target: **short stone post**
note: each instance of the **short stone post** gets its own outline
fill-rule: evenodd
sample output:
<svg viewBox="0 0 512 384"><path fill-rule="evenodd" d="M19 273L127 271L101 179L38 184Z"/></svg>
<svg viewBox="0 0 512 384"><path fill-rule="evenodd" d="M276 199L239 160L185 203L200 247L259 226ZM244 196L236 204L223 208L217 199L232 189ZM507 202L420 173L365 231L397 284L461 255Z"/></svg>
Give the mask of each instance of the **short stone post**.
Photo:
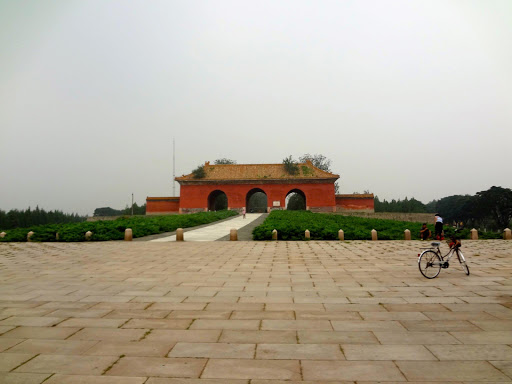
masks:
<svg viewBox="0 0 512 384"><path fill-rule="evenodd" d="M176 241L184 241L184 232L183 228L178 228L176 231Z"/></svg>
<svg viewBox="0 0 512 384"><path fill-rule="evenodd" d="M372 229L371 234L372 237L372 241L377 241L378 239L377 231L374 229Z"/></svg>
<svg viewBox="0 0 512 384"><path fill-rule="evenodd" d="M277 240L278 238L278 233L276 229L275 228L272 232L272 240Z"/></svg>
<svg viewBox="0 0 512 384"><path fill-rule="evenodd" d="M232 228L230 231L230 241L236 241L238 240L237 235L237 230L236 228Z"/></svg>
<svg viewBox="0 0 512 384"><path fill-rule="evenodd" d="M305 238L306 240L310 240L310 232L307 228L305 231Z"/></svg>
<svg viewBox="0 0 512 384"><path fill-rule="evenodd" d="M4 238L6 236L6 232L1 232L0 234L0 238Z"/></svg>
<svg viewBox="0 0 512 384"><path fill-rule="evenodd" d="M340 241L344 241L344 232L341 228L338 232L338 237Z"/></svg>
<svg viewBox="0 0 512 384"><path fill-rule="evenodd" d="M470 230L470 239L473 240L478 240L478 230L474 228Z"/></svg>
<svg viewBox="0 0 512 384"><path fill-rule="evenodd" d="M506 228L503 233L503 239L506 240L512 240L512 236L511 229L507 228Z"/></svg>
<svg viewBox="0 0 512 384"><path fill-rule="evenodd" d="M404 232L404 240L411 240L411 234L410 230L406 229Z"/></svg>
<svg viewBox="0 0 512 384"><path fill-rule="evenodd" d="M91 231L87 231L85 234L85 239L86 241L90 241L92 237L92 233Z"/></svg>
<svg viewBox="0 0 512 384"><path fill-rule="evenodd" d="M133 233L131 228L127 228L125 229L124 240L127 241L132 241L133 239Z"/></svg>
<svg viewBox="0 0 512 384"><path fill-rule="evenodd" d="M27 237L27 242L31 242L32 241L31 238L34 234L34 233L35 232L32 231L28 232Z"/></svg>

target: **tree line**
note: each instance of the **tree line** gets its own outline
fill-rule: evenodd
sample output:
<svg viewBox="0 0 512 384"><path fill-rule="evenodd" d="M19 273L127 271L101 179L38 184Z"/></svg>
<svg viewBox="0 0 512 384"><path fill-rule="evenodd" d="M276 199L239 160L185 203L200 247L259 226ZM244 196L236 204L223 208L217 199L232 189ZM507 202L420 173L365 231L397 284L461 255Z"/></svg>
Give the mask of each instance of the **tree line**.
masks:
<svg viewBox="0 0 512 384"><path fill-rule="evenodd" d="M374 202L375 212L393 212L416 213L438 213L444 218L446 223L464 223L462 225L482 228L485 230L495 230L500 231L512 225L512 189L493 186L487 190L479 192L474 195L454 195L435 200L425 204L413 198L401 200L381 201L376 195Z"/></svg>
<svg viewBox="0 0 512 384"><path fill-rule="evenodd" d="M36 206L35 210L30 208L23 210L13 209L7 212L0 209L0 229L5 229L3 230L18 228L22 228L39 225L67 223L82 222L86 220L88 216L82 216L75 213L68 214L58 210L51 211L47 211Z"/></svg>
<svg viewBox="0 0 512 384"><path fill-rule="evenodd" d="M93 217L100 216L123 216L132 214L132 207L127 205L124 209L120 210L109 207L103 207L94 209ZM138 206L136 202L133 205L133 215L146 215L146 203L140 206Z"/></svg>

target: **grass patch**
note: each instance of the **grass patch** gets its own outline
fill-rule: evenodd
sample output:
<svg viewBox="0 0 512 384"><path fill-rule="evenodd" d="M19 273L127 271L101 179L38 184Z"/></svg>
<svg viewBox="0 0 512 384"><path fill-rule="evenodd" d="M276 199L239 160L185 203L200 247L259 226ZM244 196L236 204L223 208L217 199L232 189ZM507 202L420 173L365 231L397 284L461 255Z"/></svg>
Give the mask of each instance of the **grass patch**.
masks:
<svg viewBox="0 0 512 384"><path fill-rule="evenodd" d="M405 228L410 230L412 239L420 240L419 234L423 223L380 219L362 218L358 217L319 213L313 213L309 211L273 211L262 224L253 230L253 240L271 240L273 228L278 230L278 240L305 240L304 232L307 228L310 232L311 240L338 240L338 230L343 229L345 240L371 240L371 230L375 229L378 233L378 240L403 240ZM494 239L502 238L500 233L482 232L479 238ZM458 238L469 239L469 228L458 233ZM447 237L453 232L453 228L445 227L445 233ZM429 228L434 234L434 224L429 224Z"/></svg>
<svg viewBox="0 0 512 384"><path fill-rule="evenodd" d="M0 238L0 242L25 242L28 231L34 231L31 241L48 242L78 242L85 241L85 232L90 231L93 233L91 241L99 241L120 240L124 240L124 232L126 228L131 228L133 233L133 238L174 231L178 228L187 228L209 223L213 222L237 215L236 211L227 211L209 212L203 212L192 214L160 216L149 216L125 217L110 221L84 222L80 223L56 224L37 226L26 228L19 228L6 231L7 235L3 238ZM55 239L58 232L59 240Z"/></svg>

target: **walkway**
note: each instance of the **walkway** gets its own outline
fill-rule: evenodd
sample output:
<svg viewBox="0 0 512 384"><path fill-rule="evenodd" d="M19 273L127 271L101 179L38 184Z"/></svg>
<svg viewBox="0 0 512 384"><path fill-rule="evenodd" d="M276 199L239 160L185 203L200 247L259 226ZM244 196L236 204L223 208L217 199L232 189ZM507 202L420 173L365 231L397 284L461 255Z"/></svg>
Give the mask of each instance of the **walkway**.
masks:
<svg viewBox="0 0 512 384"><path fill-rule="evenodd" d="M306 384L403 383L410 382L464 384L512 382L512 241L480 240L462 243L472 273L467 277L455 261L434 280L421 277L416 260L421 241L414 241L204 242L167 242L0 243L0 383L49 384Z"/></svg>
<svg viewBox="0 0 512 384"><path fill-rule="evenodd" d="M214 223L194 230L185 231L184 237L185 241L216 241L229 236L230 230L234 228L240 229L250 224L260 218L264 214L254 213L247 214L245 219L240 215L228 220L224 220L218 223ZM176 235L165 237L153 240L150 242L167 242L176 240Z"/></svg>

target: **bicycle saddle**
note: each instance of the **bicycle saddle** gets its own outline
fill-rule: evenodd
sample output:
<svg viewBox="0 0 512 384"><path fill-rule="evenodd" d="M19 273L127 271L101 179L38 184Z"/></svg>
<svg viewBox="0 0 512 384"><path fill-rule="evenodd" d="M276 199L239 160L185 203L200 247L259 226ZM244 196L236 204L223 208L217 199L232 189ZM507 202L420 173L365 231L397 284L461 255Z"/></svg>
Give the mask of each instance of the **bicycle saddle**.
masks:
<svg viewBox="0 0 512 384"><path fill-rule="evenodd" d="M433 242L430 244L434 247L439 247L441 243L439 242Z"/></svg>

